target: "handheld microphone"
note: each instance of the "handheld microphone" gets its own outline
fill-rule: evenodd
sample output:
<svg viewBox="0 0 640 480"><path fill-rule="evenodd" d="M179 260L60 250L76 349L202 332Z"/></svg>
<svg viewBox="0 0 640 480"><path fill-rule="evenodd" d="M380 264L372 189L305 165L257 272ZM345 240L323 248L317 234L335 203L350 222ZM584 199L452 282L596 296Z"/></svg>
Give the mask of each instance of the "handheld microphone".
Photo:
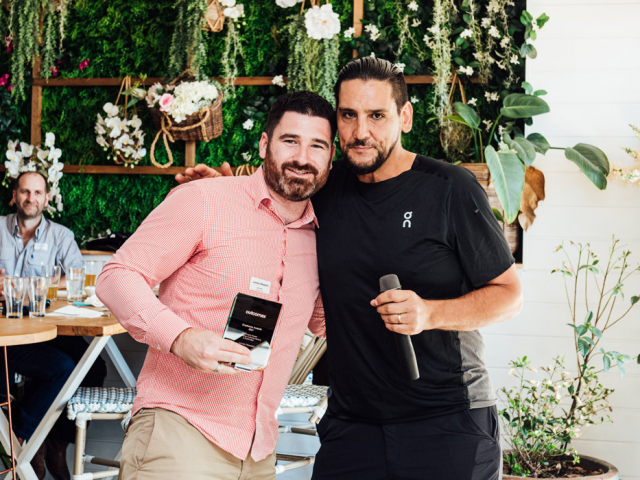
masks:
<svg viewBox="0 0 640 480"><path fill-rule="evenodd" d="M397 351L401 365L401 369L404 373L407 379L412 380L417 380L420 376L413 346L409 335L400 334L393 332L394 334ZM395 290L402 289L397 275L393 274L382 276L379 281L380 289L380 293L390 290Z"/></svg>

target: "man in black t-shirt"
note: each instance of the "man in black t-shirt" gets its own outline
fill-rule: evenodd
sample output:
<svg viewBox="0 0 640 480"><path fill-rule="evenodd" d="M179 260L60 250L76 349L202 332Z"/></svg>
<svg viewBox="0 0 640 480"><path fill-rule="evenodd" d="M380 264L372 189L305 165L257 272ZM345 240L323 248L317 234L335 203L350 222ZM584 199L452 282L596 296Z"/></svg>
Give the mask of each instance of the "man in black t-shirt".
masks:
<svg viewBox="0 0 640 480"><path fill-rule="evenodd" d="M331 392L328 409L317 429L322 443L314 467L313 480L395 479L492 480L500 478L502 467L495 393L484 364L484 344L477 329L514 317L522 306L521 290L512 255L480 185L471 173L457 166L412 153L402 148L401 135L412 130L412 110L403 73L388 61L366 57L349 62L340 72L335 89L339 138L344 159L335 162L326 186L311 199L320 225L316 232L320 287L325 310ZM395 346L394 332L411 336L421 377L413 382L405 378ZM378 278L391 273L398 275L403 289L379 294Z"/></svg>

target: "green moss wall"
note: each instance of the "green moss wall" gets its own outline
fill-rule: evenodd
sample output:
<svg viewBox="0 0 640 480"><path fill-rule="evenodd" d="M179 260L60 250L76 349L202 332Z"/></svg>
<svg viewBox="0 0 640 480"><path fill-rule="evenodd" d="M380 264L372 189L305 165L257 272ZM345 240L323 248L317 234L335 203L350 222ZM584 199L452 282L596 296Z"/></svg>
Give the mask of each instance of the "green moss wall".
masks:
<svg viewBox="0 0 640 480"><path fill-rule="evenodd" d="M157 77L166 73L174 17L173 2L169 0L77 0L69 8L60 73L61 77L122 77L126 75ZM80 243L106 230L132 232L176 184L171 176L65 174L60 183L65 207L56 220L72 229ZM56 146L63 150L62 160L67 164L100 165L110 164L101 148L96 144L93 130L96 117L105 102L115 102L118 88L44 87L42 129L56 133ZM253 154L254 161L258 159L255 148L265 121L263 114L272 98L285 92L286 88L270 87L237 87L237 98L227 98L224 104L224 132L221 137L197 146L197 162L216 166L227 160L233 165L245 163L240 154L246 152ZM268 76L286 73L288 44L281 31L289 16L298 12L298 8L282 9L272 0L244 0L246 15L239 27L244 56L240 61L240 76ZM402 140L410 150L437 157L443 157L435 124L426 125L427 109L432 93L430 86L411 86L409 94L420 99L414 106L416 112L413 131ZM207 76L221 75L220 57L224 44L224 32L208 34L208 61L205 68ZM25 102L3 107L4 111L10 108L16 112L13 124L19 131L21 140L29 141L30 97ZM352 25L352 0L332 0L334 10L340 14L344 30ZM146 106L142 101L136 111L145 124L147 152L155 135ZM10 191L4 187L0 193L0 214L9 214ZM176 165L184 165L184 143L178 142L172 145ZM341 64L352 59L351 47L345 41L341 48ZM3 150L8 137L16 138L0 125L0 139ZM251 131L244 130L241 125L251 116L256 123ZM0 64L3 72L8 71L8 54L2 53ZM166 161L166 153L161 148L156 156L162 164ZM77 66L85 59L89 60L89 67L80 71ZM379 56L398 61L388 53L379 52ZM425 63L419 73L429 73L429 64ZM151 165L147 155L140 165ZM387 11L387 22L393 22ZM474 95L482 98L482 90Z"/></svg>

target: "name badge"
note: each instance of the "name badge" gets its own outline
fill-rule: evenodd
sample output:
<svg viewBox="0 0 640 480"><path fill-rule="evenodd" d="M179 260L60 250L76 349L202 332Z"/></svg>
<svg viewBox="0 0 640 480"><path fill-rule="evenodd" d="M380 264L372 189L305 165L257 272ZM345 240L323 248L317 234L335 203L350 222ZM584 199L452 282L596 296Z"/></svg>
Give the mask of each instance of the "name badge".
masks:
<svg viewBox="0 0 640 480"><path fill-rule="evenodd" d="M48 244L44 243L35 243L34 248L35 251L48 251Z"/></svg>
<svg viewBox="0 0 640 480"><path fill-rule="evenodd" d="M250 283L250 290L252 290L261 293L269 294L270 290L271 282L254 277L252 277Z"/></svg>

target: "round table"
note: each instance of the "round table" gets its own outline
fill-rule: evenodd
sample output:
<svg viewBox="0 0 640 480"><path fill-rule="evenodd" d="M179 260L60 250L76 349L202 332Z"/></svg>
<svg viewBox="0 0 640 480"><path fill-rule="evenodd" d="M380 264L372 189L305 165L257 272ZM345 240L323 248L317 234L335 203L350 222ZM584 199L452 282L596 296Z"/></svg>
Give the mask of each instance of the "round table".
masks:
<svg viewBox="0 0 640 480"><path fill-rule="evenodd" d="M6 346L24 345L44 342L53 339L57 336L57 327L53 325L31 318L15 319L8 319L0 316L0 344L3 348L4 353L5 375L7 398L6 402L0 403L0 407L7 406L8 410L9 431L10 437L10 446L11 468L0 472L0 476L12 471L14 480L16 480L15 464L15 460L13 448L13 431L11 409L11 404L9 390L9 378Z"/></svg>

